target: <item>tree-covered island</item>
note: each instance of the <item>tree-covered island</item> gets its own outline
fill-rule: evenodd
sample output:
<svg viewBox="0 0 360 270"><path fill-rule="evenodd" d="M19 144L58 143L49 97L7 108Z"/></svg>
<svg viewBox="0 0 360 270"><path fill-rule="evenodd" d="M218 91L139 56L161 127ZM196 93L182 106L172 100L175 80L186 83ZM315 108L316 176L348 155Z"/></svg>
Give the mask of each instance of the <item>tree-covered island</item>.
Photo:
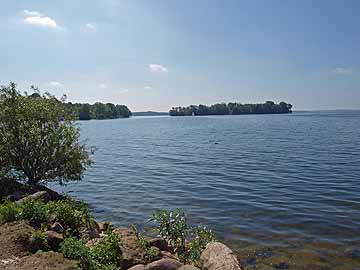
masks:
<svg viewBox="0 0 360 270"><path fill-rule="evenodd" d="M202 105L191 105L187 107L173 107L169 112L170 116L176 116L207 115L230 115L253 114L279 114L292 113L292 105L285 102L281 102L277 104L272 101L267 101L262 104L252 104L230 103L223 103L215 104L210 106Z"/></svg>

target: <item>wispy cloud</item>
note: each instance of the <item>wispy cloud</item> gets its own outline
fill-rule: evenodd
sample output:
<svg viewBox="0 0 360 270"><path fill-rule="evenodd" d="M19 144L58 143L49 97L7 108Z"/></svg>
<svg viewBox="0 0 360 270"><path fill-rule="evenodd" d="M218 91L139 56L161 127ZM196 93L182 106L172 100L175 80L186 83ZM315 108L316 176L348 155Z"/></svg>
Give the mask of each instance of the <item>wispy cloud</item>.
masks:
<svg viewBox="0 0 360 270"><path fill-rule="evenodd" d="M149 68L151 72L168 72L168 68L162 65L158 64L149 64Z"/></svg>
<svg viewBox="0 0 360 270"><path fill-rule="evenodd" d="M23 13L25 17L23 19L23 23L29 25L38 26L48 28L57 29L55 28L60 28L56 21L54 19L47 16L46 16L40 12L37 11L23 10Z"/></svg>
<svg viewBox="0 0 360 270"><path fill-rule="evenodd" d="M95 32L97 31L97 26L95 24L91 23L86 23L84 27L85 32L86 31Z"/></svg>
<svg viewBox="0 0 360 270"><path fill-rule="evenodd" d="M347 75L352 74L352 69L350 68L340 67L338 67L333 70L333 71L335 74L342 75Z"/></svg>
<svg viewBox="0 0 360 270"><path fill-rule="evenodd" d="M108 87L107 84L103 83L101 83L97 86L102 89L106 89Z"/></svg>
<svg viewBox="0 0 360 270"><path fill-rule="evenodd" d="M52 86L57 87L63 87L63 84L59 82L55 81L51 81L49 84Z"/></svg>
<svg viewBox="0 0 360 270"><path fill-rule="evenodd" d="M27 9L23 10L23 14L26 16L36 16L40 17L44 16L43 14L37 11L35 11L25 10Z"/></svg>
<svg viewBox="0 0 360 270"><path fill-rule="evenodd" d="M151 90L154 88L152 86L148 85L144 87L144 90Z"/></svg>
<svg viewBox="0 0 360 270"><path fill-rule="evenodd" d="M129 92L129 89L123 89L117 92L121 94Z"/></svg>

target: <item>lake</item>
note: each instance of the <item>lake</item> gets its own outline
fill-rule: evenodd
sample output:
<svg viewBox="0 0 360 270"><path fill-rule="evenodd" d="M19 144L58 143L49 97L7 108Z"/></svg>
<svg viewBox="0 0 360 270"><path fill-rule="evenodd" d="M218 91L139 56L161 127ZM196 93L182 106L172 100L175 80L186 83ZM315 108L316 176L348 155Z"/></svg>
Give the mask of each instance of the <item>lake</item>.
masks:
<svg viewBox="0 0 360 270"><path fill-rule="evenodd" d="M310 112L276 115L206 116L196 117L134 117L126 119L80 122L82 138L97 149L93 157L94 163L81 182L72 183L60 189L89 203L97 219L113 222L118 225L136 224L143 225L155 209L167 209L182 208L189 216L190 222L209 225L219 238L235 249L248 269L262 269L279 261L284 261L293 269L360 269L360 111L332 111L328 112Z"/></svg>

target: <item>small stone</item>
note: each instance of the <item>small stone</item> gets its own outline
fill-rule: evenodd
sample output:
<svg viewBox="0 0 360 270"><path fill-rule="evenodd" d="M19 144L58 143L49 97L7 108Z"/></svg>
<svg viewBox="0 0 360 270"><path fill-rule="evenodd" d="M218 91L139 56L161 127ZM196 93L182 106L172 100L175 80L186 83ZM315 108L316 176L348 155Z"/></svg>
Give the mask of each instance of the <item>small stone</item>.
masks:
<svg viewBox="0 0 360 270"><path fill-rule="evenodd" d="M200 270L200 269L194 266L190 265L185 265L183 266L176 270Z"/></svg>
<svg viewBox="0 0 360 270"><path fill-rule="evenodd" d="M147 265L146 264L145 270L175 270L183 266L183 264L176 260L172 259L160 259L162 260L155 261Z"/></svg>
<svg viewBox="0 0 360 270"><path fill-rule="evenodd" d="M136 265L128 269L129 270L145 270L145 265L141 264L137 264L139 265Z"/></svg>
<svg viewBox="0 0 360 270"><path fill-rule="evenodd" d="M162 238L152 238L154 239L150 239L149 242L150 246L156 247L160 249L162 251L166 251L171 252L173 251L171 247L170 248L166 240Z"/></svg>
<svg viewBox="0 0 360 270"><path fill-rule="evenodd" d="M289 267L289 266L286 262L282 262L276 265L273 266L277 269L285 270L283 269L288 269Z"/></svg>
<svg viewBox="0 0 360 270"><path fill-rule="evenodd" d="M62 235L54 231L46 231L47 238L48 240L48 244L52 250L56 250L55 251L59 249L60 244L64 239Z"/></svg>
<svg viewBox="0 0 360 270"><path fill-rule="evenodd" d="M171 253L167 251L160 251L160 255L162 258L166 258L175 259L176 261L177 257Z"/></svg>
<svg viewBox="0 0 360 270"><path fill-rule="evenodd" d="M64 228L63 227L59 222L57 222L53 223L50 227L50 230L61 234L62 233L64 232Z"/></svg>

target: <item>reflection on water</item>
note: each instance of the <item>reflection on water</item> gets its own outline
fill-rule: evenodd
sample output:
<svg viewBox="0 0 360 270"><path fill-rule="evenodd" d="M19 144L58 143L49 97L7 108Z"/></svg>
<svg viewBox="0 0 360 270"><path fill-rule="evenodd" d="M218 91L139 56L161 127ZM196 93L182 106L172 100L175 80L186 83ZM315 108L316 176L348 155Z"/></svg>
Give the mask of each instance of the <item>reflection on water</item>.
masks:
<svg viewBox="0 0 360 270"><path fill-rule="evenodd" d="M235 248L249 269L360 269L360 111L340 112L295 113L291 115L259 115L192 117L157 117L81 122L82 136L87 139L89 144L97 147L94 166L87 172L84 181L68 185L64 190L90 203L97 218L112 221L120 226L130 223L143 224L155 209L182 208L188 213L192 222L209 224L220 238Z"/></svg>

